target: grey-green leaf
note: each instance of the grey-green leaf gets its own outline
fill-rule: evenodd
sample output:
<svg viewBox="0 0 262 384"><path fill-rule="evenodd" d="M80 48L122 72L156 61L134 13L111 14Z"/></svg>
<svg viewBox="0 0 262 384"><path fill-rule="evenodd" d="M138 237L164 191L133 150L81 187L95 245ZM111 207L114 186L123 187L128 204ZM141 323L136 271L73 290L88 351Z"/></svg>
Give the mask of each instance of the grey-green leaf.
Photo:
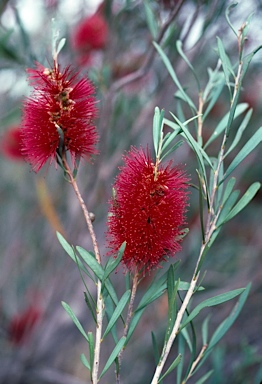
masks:
<svg viewBox="0 0 262 384"><path fill-rule="evenodd" d="M92 254L83 248L79 246L76 247L76 248L80 255L89 267L92 270L99 280L103 281L104 271L101 265L100 265Z"/></svg>
<svg viewBox="0 0 262 384"><path fill-rule="evenodd" d="M75 324L81 333L87 341L89 344L89 339L81 324L77 318L75 314L71 308L68 304L62 301L62 305Z"/></svg>
<svg viewBox="0 0 262 384"><path fill-rule="evenodd" d="M102 377L110 367L113 363L122 349L125 343L126 339L127 338L123 336L119 341L113 350L103 370L102 371L100 376L99 379L99 381Z"/></svg>
<svg viewBox="0 0 262 384"><path fill-rule="evenodd" d="M246 206L253 198L259 189L260 189L261 185L259 182L256 182L251 185L242 197L230 212L226 217L224 220L224 222L226 222L233 218L235 216L246 207Z"/></svg>
<svg viewBox="0 0 262 384"><path fill-rule="evenodd" d="M186 319L180 326L180 330L183 328L195 318L202 309L207 307L219 305L220 304L230 300L239 295L245 290L245 288L242 288L218 295L209 299L204 300L203 302L196 306L190 314Z"/></svg>
<svg viewBox="0 0 262 384"><path fill-rule="evenodd" d="M256 132L248 141L244 146L239 152L229 166L226 171L223 179L220 183L226 179L235 169L261 142L262 140L262 127L260 127Z"/></svg>
<svg viewBox="0 0 262 384"><path fill-rule="evenodd" d="M106 335L110 332L112 328L115 324L118 319L121 315L126 305L129 300L131 293L131 291L129 290L125 292L119 301L119 302L112 315L102 338L103 339L104 339Z"/></svg>

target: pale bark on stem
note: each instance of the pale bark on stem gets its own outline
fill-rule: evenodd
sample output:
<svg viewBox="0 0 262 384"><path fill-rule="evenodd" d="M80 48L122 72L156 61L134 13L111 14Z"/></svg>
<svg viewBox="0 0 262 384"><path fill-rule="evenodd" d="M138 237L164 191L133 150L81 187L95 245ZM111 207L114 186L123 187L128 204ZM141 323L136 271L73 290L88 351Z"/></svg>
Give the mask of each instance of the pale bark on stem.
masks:
<svg viewBox="0 0 262 384"><path fill-rule="evenodd" d="M101 341L102 335L102 325L103 305L103 301L101 293L101 282L102 281L98 280L97 285L97 306L96 308L97 318L95 343L94 356L94 362L92 372L92 384L97 384L99 380L98 374L99 370L100 352ZM79 202L85 218L86 222L91 238L93 245L95 256L98 263L101 264L101 258L97 241L90 215L79 190L77 183L68 164L64 153L62 159L64 167L70 182L74 190Z"/></svg>

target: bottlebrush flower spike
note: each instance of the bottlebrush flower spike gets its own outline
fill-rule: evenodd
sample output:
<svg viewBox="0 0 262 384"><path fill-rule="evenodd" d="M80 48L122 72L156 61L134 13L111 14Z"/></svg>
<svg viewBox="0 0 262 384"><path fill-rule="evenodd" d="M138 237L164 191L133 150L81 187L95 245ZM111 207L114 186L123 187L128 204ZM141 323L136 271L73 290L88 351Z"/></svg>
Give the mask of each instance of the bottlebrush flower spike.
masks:
<svg viewBox="0 0 262 384"><path fill-rule="evenodd" d="M92 155L97 153L95 146L98 140L98 136L93 121L97 114L96 101L94 96L95 90L91 82L86 78L78 79L78 73L73 73L69 66L63 71L60 70L60 66L54 62L54 66L51 70L38 63L36 69L28 69L29 77L29 81L34 88L30 98L26 99L23 105L22 132L22 152L25 156L26 160L31 163L34 170L38 172L43 165L49 160L50 165L57 157L57 151L69 151L73 162L82 157L89 159Z"/></svg>
<svg viewBox="0 0 262 384"><path fill-rule="evenodd" d="M185 223L185 211L188 204L188 197L187 184L188 178L183 170L177 167L173 167L171 162L164 166L154 164L148 152L141 149L132 148L124 157L125 165L120 168L120 173L116 179L114 186L115 196L110 202L107 237L110 254L116 254L122 243L126 240L126 246L122 261L130 271L135 268L146 271L159 266L160 262L173 255L181 249L181 228Z"/></svg>

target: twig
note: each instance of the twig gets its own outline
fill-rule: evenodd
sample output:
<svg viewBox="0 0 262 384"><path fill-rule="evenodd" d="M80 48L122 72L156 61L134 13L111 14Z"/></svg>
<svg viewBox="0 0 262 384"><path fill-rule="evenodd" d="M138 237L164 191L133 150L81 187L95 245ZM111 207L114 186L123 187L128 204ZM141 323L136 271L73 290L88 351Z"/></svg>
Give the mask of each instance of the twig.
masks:
<svg viewBox="0 0 262 384"><path fill-rule="evenodd" d="M204 354L204 353L208 346L206 343L205 345L203 345L199 354L192 364L191 368L185 380L183 380L182 384L186 384L186 383L188 380L192 375L194 370L198 364L201 360Z"/></svg>
<svg viewBox="0 0 262 384"><path fill-rule="evenodd" d="M69 178L69 181L72 185L78 199L84 215L91 238L93 245L95 256L98 263L101 264L101 258L96 237L90 215L85 204L78 187L77 183L67 162L65 152L62 156L63 165L67 174ZM100 355L100 351L102 332L102 319L103 305L103 301L101 293L101 282L98 278L97 287L97 308L96 306L97 320L96 333L94 355L94 363L92 369L92 383L97 384L99 379L98 376Z"/></svg>
<svg viewBox="0 0 262 384"><path fill-rule="evenodd" d="M127 317L125 324L124 331L124 335L122 336L126 337L128 333L130 322L133 315L133 307L137 289L139 281L138 282L139 272L136 271L133 278L133 282L131 295L129 304L128 308ZM116 378L116 383L119 384L120 384L120 369L124 347L120 352L118 356L119 371Z"/></svg>
<svg viewBox="0 0 262 384"><path fill-rule="evenodd" d="M122 88L128 84L141 78L144 77L147 72L151 66L153 62L156 53L155 49L152 45L149 50L146 58L143 65L136 71L123 77L113 84L112 87L113 92L115 92ZM162 40L167 30L170 25L174 20L179 12L184 0L180 0L177 4L173 11L171 13L169 18L163 26L160 32L156 41L159 44Z"/></svg>

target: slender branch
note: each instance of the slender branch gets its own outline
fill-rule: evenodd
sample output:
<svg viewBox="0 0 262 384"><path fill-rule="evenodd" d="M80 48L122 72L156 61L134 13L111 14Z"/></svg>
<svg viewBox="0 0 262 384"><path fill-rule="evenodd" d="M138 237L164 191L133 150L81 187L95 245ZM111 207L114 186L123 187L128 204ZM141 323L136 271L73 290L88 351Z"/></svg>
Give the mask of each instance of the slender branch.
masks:
<svg viewBox="0 0 262 384"><path fill-rule="evenodd" d="M185 380L183 380L182 384L186 384L186 383L191 376L192 376L193 372L197 366L198 364L201 360L204 354L204 353L208 346L207 344L204 344L201 349L200 353L199 354L192 364L191 368Z"/></svg>
<svg viewBox="0 0 262 384"><path fill-rule="evenodd" d="M103 301L101 293L101 282L98 278L97 287L97 304L96 311L97 315L96 330L95 346L94 353L94 363L92 369L92 383L97 384L99 380L98 376L100 356L100 350L102 334L102 325L103 305ZM101 258L96 237L90 215L79 190L77 183L67 162L66 157L64 152L62 158L63 165L68 177L69 177L69 181L72 185L78 199L84 215L91 238L93 245L95 256L98 263L101 264Z"/></svg>
<svg viewBox="0 0 262 384"><path fill-rule="evenodd" d="M128 84L139 79L140 79L145 76L152 64L153 63L156 52L155 48L152 45L149 50L146 58L143 65L136 71L132 73L127 75L120 79L112 85L112 90L115 92L122 88ZM159 44L162 40L167 30L170 25L174 20L179 12L183 4L184 0L179 0L176 6L172 12L171 13L169 18L163 26L156 40L157 43Z"/></svg>
<svg viewBox="0 0 262 384"><path fill-rule="evenodd" d="M130 322L133 315L133 307L137 289L139 281L138 280L139 276L139 272L137 270L134 275L133 280L131 295L129 304L128 309L126 322L125 323L124 332L123 336L126 337L128 333ZM122 360L122 356L124 351L124 347L120 352L118 356L119 370L119 371L116 378L116 383L119 384L120 384L120 368Z"/></svg>

